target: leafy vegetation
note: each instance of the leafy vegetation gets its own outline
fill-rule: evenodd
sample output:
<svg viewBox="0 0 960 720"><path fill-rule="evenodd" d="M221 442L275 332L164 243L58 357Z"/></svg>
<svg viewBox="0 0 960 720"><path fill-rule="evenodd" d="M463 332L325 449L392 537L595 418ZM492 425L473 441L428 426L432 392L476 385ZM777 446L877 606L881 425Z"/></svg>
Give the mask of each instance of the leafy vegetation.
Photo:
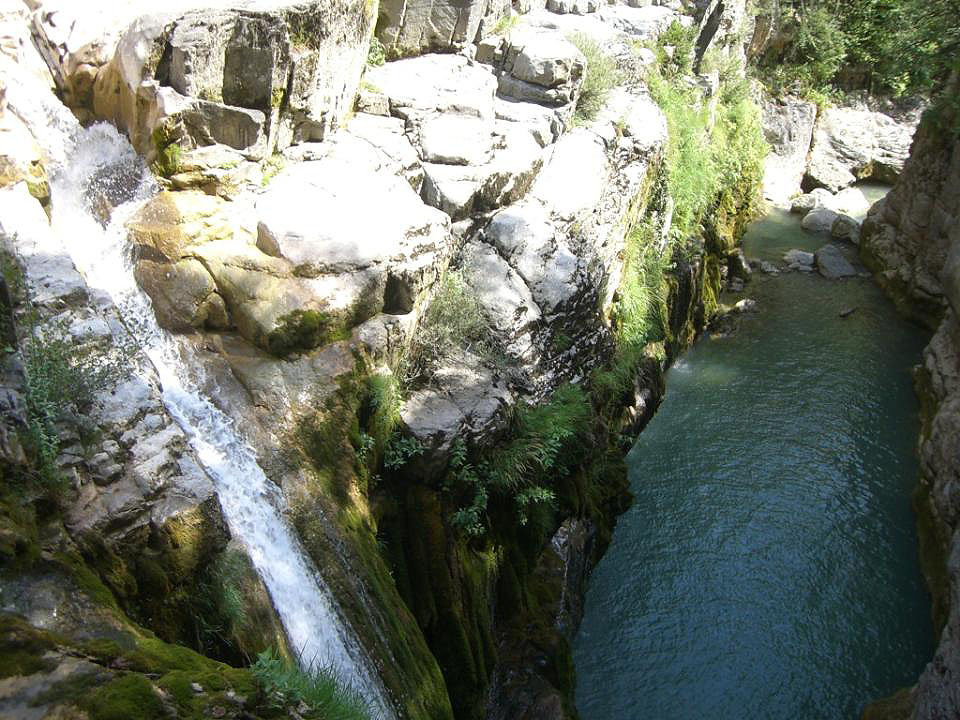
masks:
<svg viewBox="0 0 960 720"><path fill-rule="evenodd" d="M586 60L586 68L575 110L574 122L580 124L593 120L602 108L611 90L619 81L620 76L615 62L592 37L584 33L573 33L567 37L583 54Z"/></svg>
<svg viewBox="0 0 960 720"><path fill-rule="evenodd" d="M80 343L71 336L69 330L63 323L55 321L41 324L35 311L27 311L20 326L20 350L23 361L26 384L25 401L28 419L27 440L35 460L38 478L45 486L53 486L62 481L55 462L59 451L59 424L70 418L76 426L80 421L75 410L84 411L93 401L96 394L114 385L129 373L129 363L134 351L132 347L121 344L106 346L96 343Z"/></svg>
<svg viewBox="0 0 960 720"><path fill-rule="evenodd" d="M421 322L411 348L398 371L402 382L406 385L428 378L443 360L459 350L467 351L489 362L499 356L499 348L490 331L489 322L480 302L468 285L461 270L448 270L443 279Z"/></svg>
<svg viewBox="0 0 960 720"><path fill-rule="evenodd" d="M723 188L739 184L757 186L768 147L763 137L759 110L750 98L749 83L733 59L719 66L720 85L714 114L697 86L689 83L679 74L675 52L673 59L660 63L648 73L647 82L651 95L666 115L669 132L667 151L667 180L669 192L675 203L671 235L672 242L683 243L689 236L697 234L705 217L715 206Z"/></svg>
<svg viewBox="0 0 960 720"><path fill-rule="evenodd" d="M863 89L881 95L930 94L941 87L960 58L960 0L859 0L855 2L837 2L833 0L791 0L783 2L765 2L759 9L779 30L779 36L759 61L761 74L775 92L790 91L821 97L839 90L847 91Z"/></svg>
<svg viewBox="0 0 960 720"><path fill-rule="evenodd" d="M376 36L372 36L370 42L367 59L367 64L374 67L381 66L386 62L386 50L384 46Z"/></svg>
<svg viewBox="0 0 960 720"><path fill-rule="evenodd" d="M515 407L508 434L509 440L471 460L465 443L459 441L453 448L448 486L463 493L467 501L451 516L451 524L469 537L481 536L486 530L485 516L490 496L512 498L520 525L525 525L534 506L552 505L556 497L550 486L552 479L569 471L590 427L592 408L583 388L566 384L555 392L549 403L537 406L519 405Z"/></svg>
<svg viewBox="0 0 960 720"><path fill-rule="evenodd" d="M632 387L639 363L648 344L663 339L667 322L666 290L665 275L672 264L671 247L661 248L656 240L654 229L648 221L636 226L627 238L624 276L612 319L616 344L616 350L610 364L594 373L592 379L593 390L604 404Z"/></svg>
<svg viewBox="0 0 960 720"><path fill-rule="evenodd" d="M251 669L256 680L268 698L268 702L280 709L299 705L298 715L308 720L370 720L371 715L359 693L343 682L333 670L323 668L308 670L301 669L270 649L259 654L256 662Z"/></svg>

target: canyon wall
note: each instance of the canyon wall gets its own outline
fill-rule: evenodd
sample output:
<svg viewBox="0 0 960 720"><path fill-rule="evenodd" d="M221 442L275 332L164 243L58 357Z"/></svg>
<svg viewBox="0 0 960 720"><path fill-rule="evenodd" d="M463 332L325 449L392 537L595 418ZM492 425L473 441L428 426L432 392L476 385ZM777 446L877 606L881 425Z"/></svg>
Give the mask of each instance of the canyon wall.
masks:
<svg viewBox="0 0 960 720"><path fill-rule="evenodd" d="M861 232L861 257L903 313L935 332L914 377L921 402L922 426L918 449L921 472L914 498L921 548L921 561L932 596L934 627L939 639L935 655L914 687L869 708L864 717L933 719L956 717L960 712L960 536L957 532L960 503L958 496L960 436L960 328L960 149L960 114L957 110L958 82L954 76L941 99L928 112L920 126L901 177L886 198L872 208Z"/></svg>

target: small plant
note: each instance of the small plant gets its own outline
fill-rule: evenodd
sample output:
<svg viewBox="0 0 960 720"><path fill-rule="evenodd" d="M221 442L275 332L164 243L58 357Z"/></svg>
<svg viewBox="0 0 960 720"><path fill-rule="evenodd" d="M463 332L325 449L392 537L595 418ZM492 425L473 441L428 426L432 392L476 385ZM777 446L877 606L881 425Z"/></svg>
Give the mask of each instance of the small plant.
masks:
<svg viewBox="0 0 960 720"><path fill-rule="evenodd" d="M122 343L106 347L98 343L79 344L70 336L68 328L62 323L56 322L40 325L34 312L28 312L24 335L20 342L26 381L25 396L28 419L27 439L37 461L37 473L45 484L57 484L61 478L55 462L59 451L58 426L75 408L84 411L93 401L97 393L113 386L129 374L129 365L135 351L132 346Z"/></svg>
<svg viewBox="0 0 960 720"><path fill-rule="evenodd" d="M465 350L478 356L483 360L490 361L499 357L499 348L490 331L489 322L479 301L469 286L460 270L450 270L445 275L420 324L410 352L399 371L405 384L409 385L422 378L428 378L443 360L459 350Z"/></svg>
<svg viewBox="0 0 960 720"><path fill-rule="evenodd" d="M686 27L675 19L660 37L654 49L661 72L667 77L674 78L685 76L692 72L694 46L697 34L696 26Z"/></svg>
<svg viewBox="0 0 960 720"><path fill-rule="evenodd" d="M397 469L403 466L413 458L425 453L425 448L420 441L413 437L405 436L395 433L385 447L384 458L384 467L391 469Z"/></svg>
<svg viewBox="0 0 960 720"><path fill-rule="evenodd" d="M344 681L332 668L315 668L304 671L283 658L274 650L267 650L258 655L256 663L251 667L254 677L266 696L268 704L281 711L296 706L300 717L316 720L371 720L371 715L361 695Z"/></svg>
<svg viewBox="0 0 960 720"><path fill-rule="evenodd" d="M512 498L520 525L526 525L534 506L550 507L555 501L555 494L548 486L556 476L565 474L577 460L579 443L588 433L593 410L584 391L576 385L565 385L557 390L549 403L534 407L522 405L515 409L511 424L508 442L483 452L480 458L471 463L465 443L458 438L451 452L450 476L446 484L447 491L461 490L468 502L451 515L450 523L469 537L476 537L486 532L484 518L490 496L495 494Z"/></svg>
<svg viewBox="0 0 960 720"><path fill-rule="evenodd" d="M586 68L575 110L574 122L580 124L593 120L604 105L611 90L621 79L614 59L609 56L593 38L583 33L575 33L568 36L569 41L582 52L586 60Z"/></svg>
<svg viewBox="0 0 960 720"><path fill-rule="evenodd" d="M501 16L490 32L491 35L497 36L506 34L520 23L520 14L508 10L506 13Z"/></svg>
<svg viewBox="0 0 960 720"><path fill-rule="evenodd" d="M384 46L374 35L371 39L368 51L367 61L367 65L378 67L383 65L386 61L386 50Z"/></svg>
<svg viewBox="0 0 960 720"><path fill-rule="evenodd" d="M261 180L261 186L266 187L273 179L277 175L286 167L286 160L281 154L276 153L264 162L263 167L263 172Z"/></svg>

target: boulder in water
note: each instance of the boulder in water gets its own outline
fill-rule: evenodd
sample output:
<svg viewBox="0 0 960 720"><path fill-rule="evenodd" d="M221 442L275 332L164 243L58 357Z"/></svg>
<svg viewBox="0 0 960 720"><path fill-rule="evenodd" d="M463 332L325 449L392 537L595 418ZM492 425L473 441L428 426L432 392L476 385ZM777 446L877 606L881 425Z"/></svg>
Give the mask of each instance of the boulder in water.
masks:
<svg viewBox="0 0 960 720"><path fill-rule="evenodd" d="M790 265L801 265L811 267L814 265L814 254L812 253L797 249L791 249L786 252L783 257L783 260Z"/></svg>
<svg viewBox="0 0 960 720"><path fill-rule="evenodd" d="M829 234L835 220L839 215L835 212L825 207L818 207L806 214L801 223L801 227L808 232L818 234Z"/></svg>
<svg viewBox="0 0 960 720"><path fill-rule="evenodd" d="M827 244L815 252L815 259L818 271L824 277L830 279L835 279L847 277L852 277L857 275L857 271L837 246L831 244Z"/></svg>
<svg viewBox="0 0 960 720"><path fill-rule="evenodd" d="M831 227L831 237L835 239L844 240L858 245L859 240L861 225L857 220L847 215L841 214L834 221Z"/></svg>

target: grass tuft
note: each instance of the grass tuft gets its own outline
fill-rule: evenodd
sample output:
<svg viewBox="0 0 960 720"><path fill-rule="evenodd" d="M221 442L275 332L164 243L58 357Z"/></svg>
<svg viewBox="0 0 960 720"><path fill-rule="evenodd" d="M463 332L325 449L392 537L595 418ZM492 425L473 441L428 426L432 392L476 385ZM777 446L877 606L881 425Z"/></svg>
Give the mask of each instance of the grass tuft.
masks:
<svg viewBox="0 0 960 720"><path fill-rule="evenodd" d="M329 669L302 670L271 649L259 654L256 662L251 669L257 682L266 694L269 703L279 710L302 704L308 711L299 711L302 717L317 720L370 720L371 714L359 693L341 680L337 673Z"/></svg>

